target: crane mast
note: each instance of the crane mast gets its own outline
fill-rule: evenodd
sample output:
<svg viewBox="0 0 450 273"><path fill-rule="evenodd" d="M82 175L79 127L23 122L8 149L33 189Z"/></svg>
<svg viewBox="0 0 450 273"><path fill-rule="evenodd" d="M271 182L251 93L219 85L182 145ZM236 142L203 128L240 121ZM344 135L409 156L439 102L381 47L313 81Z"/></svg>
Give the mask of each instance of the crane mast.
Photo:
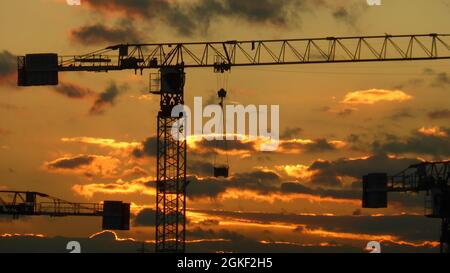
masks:
<svg viewBox="0 0 450 273"><path fill-rule="evenodd" d="M185 252L186 204L186 172L187 160L186 139L175 139L170 132L173 126L181 117L173 117L171 113L174 106L184 103L185 68L213 68L215 73L224 73L233 67L299 64L377 62L450 59L450 34L433 34L393 35L346 37L332 37L305 39L257 40L237 41L173 43L122 44L111 46L88 54L72 56L59 56L55 54L29 54L18 57L18 86L58 85L58 72L72 72L81 71L102 72L126 70L133 70L142 74L143 70L152 69L159 69L158 88L153 93L160 95L160 110L157 116L157 136L156 227L156 252Z"/></svg>
<svg viewBox="0 0 450 273"><path fill-rule="evenodd" d="M172 127L177 126L178 120L182 117L172 117L172 111L173 107L184 104L184 86L185 76L183 66L160 68L160 84L159 91L153 92L160 95L160 110L157 117L157 158L156 209L156 219L155 252L185 252L186 210L186 188L188 183L186 179L186 163L187 149L186 140L179 137L184 133L178 130L179 135L175 139L172 133Z"/></svg>
<svg viewBox="0 0 450 273"><path fill-rule="evenodd" d="M373 173L363 176L363 200L362 204L363 208L386 208L388 204L388 192L426 192L425 203L425 216L432 218L438 218L442 219L440 245L440 251L443 253L448 253L450 244L450 185L450 161L442 161L438 162L423 162L409 166L408 168L395 175L389 176L385 173Z"/></svg>

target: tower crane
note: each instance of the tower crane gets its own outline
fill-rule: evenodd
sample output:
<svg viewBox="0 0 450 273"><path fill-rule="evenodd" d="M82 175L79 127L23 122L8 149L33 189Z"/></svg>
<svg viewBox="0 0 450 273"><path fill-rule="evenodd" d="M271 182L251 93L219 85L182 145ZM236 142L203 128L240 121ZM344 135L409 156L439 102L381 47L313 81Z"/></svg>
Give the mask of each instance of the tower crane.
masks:
<svg viewBox="0 0 450 273"><path fill-rule="evenodd" d="M43 193L24 191L0 191L0 215L10 215L16 219L22 216L49 216L53 217L74 216L85 216L102 217L102 229L107 230L129 230L130 214L130 204L119 201L104 201L103 204L95 203L75 203L66 201Z"/></svg>
<svg viewBox="0 0 450 273"><path fill-rule="evenodd" d="M58 85L58 73L80 71L102 72L126 70L133 70L142 74L145 69L156 69L160 71L154 79L150 73L151 84L156 79L157 86L148 90L160 96L160 109L157 116L157 162L156 171L157 175L156 186L156 252L185 252L186 208L186 164L187 148L185 140L175 139L171 134L171 128L181 118L170 115L175 105L184 104L185 68L211 68L218 73L229 71L233 67L274 65L378 62L450 59L450 34L432 34L366 36L356 37L333 37L302 39L261 40L205 42L122 44L107 47L104 49L83 55L69 56L59 56L55 54L29 54L18 57L18 86Z"/></svg>
<svg viewBox="0 0 450 273"><path fill-rule="evenodd" d="M385 173L373 173L363 176L363 187L362 208L386 208L388 204L388 200L387 196L388 192L426 192L425 201L425 216L432 218L438 218L442 219L440 243L440 253L446 253L450 252L450 174L450 161L443 161L439 162L424 162L412 165L406 169L395 175L389 176Z"/></svg>

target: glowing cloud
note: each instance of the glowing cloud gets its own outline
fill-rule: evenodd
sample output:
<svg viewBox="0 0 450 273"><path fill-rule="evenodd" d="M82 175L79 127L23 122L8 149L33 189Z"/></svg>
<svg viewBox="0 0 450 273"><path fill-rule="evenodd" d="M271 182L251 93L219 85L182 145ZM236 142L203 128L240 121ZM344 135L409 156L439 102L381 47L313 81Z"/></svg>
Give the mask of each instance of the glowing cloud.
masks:
<svg viewBox="0 0 450 273"><path fill-rule="evenodd" d="M441 127L434 126L436 127L423 127L419 129L418 128L418 132L426 136L432 136L445 138L448 137L448 133L440 128Z"/></svg>
<svg viewBox="0 0 450 273"><path fill-rule="evenodd" d="M78 155L76 156L68 156L56 159L52 161L44 163L44 169L48 171L48 172L64 174L73 174L84 175L90 177L113 177L117 175L117 171L120 164L120 160L109 156L89 155Z"/></svg>
<svg viewBox="0 0 450 273"><path fill-rule="evenodd" d="M84 144L88 144L97 145L101 147L105 147L109 148L120 149L134 148L138 147L142 144L138 142L120 142L113 139L102 138L84 137L75 137L71 138L62 138L61 141L64 142L80 143Z"/></svg>
<svg viewBox="0 0 450 273"><path fill-rule="evenodd" d="M314 176L317 172L317 171L309 169L309 166L298 164L296 165L292 165L276 166L276 169L284 171L288 176L292 177L296 177L302 180L310 180L312 176Z"/></svg>
<svg viewBox="0 0 450 273"><path fill-rule="evenodd" d="M324 238L344 239L349 240L375 241L384 242L388 242L399 245L403 245L417 247L431 247L431 248L439 246L439 242L433 241L413 242L402 240L397 236L386 234L375 235L369 234L364 234L345 232L339 232L329 231L322 229L310 229L302 226L301 232L302 234L311 235L315 235Z"/></svg>
<svg viewBox="0 0 450 273"><path fill-rule="evenodd" d="M412 96L409 95L402 91L398 90L371 89L367 90L355 91L347 93L341 103L350 104L365 104L369 105L374 104L380 102L402 102L407 101L412 99Z"/></svg>
<svg viewBox="0 0 450 273"><path fill-rule="evenodd" d="M135 239L130 237L131 238L122 238L118 236L116 232L108 230L104 230L93 234L90 236L89 235L89 239L94 239L98 237L106 236L111 235L115 241L136 241Z"/></svg>
<svg viewBox="0 0 450 273"><path fill-rule="evenodd" d="M278 202L292 202L297 199L304 200L313 203L323 203L346 204L359 206L361 202L360 200L344 198L324 197L316 195L303 193L287 193L281 194L277 192L263 194L255 191L230 188L225 191L221 196L222 200L250 200L258 202L265 202L271 204Z"/></svg>
<svg viewBox="0 0 450 273"><path fill-rule="evenodd" d="M115 194L128 194L139 193L149 195L151 196L154 195L154 191L149 185L149 181L153 181L155 177L140 177L142 178L135 179L131 181L125 181L119 178L116 182L110 183L96 183L88 184L84 185L76 184L71 189L76 193L87 198L92 198L94 194L98 194L98 193L114 195Z"/></svg>

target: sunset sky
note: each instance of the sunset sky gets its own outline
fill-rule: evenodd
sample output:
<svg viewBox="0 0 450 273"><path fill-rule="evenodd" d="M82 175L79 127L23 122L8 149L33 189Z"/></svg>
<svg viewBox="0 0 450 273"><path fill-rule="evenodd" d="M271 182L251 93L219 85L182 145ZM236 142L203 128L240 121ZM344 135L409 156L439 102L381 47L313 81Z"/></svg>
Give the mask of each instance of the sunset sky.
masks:
<svg viewBox="0 0 450 273"><path fill-rule="evenodd" d="M26 217L16 220L0 216L0 252L29 251L39 246L41 251L65 251L65 242L76 237L92 251L136 252L140 241L147 241L151 251L154 235L156 114L159 108L159 97L148 94L148 70L142 76L130 71L99 73L78 72L60 73L60 84L56 86L22 88L16 87L16 56L31 53L85 54L118 43L242 40L397 34L450 33L450 0L382 0L382 6L368 6L365 0L84 0L80 6L68 6L65 0L19 0L0 2L0 190L38 191L74 202L101 202L105 200L121 200L132 204L131 230L113 233L101 232L101 219L85 217ZM370 172L396 173L414 163L425 160L445 160L450 158L450 60L437 61L325 64L233 68L227 77L228 103L267 105L277 104L280 108L280 148L273 152L260 152L255 141L234 141L228 144L231 176L227 179L212 178L214 146L206 142L189 142L188 165L189 170L187 251L282 252L362 252L368 241L381 240L387 252L438 252L440 220L424 218L424 195L390 194L388 209L361 209L361 176ZM186 70L185 102L192 107L194 96L202 96L205 102L216 101L217 77L210 68Z"/></svg>

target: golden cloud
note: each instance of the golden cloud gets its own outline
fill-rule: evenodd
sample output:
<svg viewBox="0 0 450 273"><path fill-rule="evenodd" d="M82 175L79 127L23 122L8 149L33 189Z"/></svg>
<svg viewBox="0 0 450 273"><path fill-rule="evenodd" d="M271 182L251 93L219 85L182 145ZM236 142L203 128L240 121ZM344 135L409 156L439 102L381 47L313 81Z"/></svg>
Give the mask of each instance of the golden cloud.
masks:
<svg viewBox="0 0 450 273"><path fill-rule="evenodd" d="M119 159L110 156L90 155L78 155L76 156L67 156L59 158L49 162L44 162L44 169L51 173L70 174L84 175L90 177L113 177L117 175L117 171L121 162Z"/></svg>
<svg viewBox="0 0 450 273"><path fill-rule="evenodd" d="M435 247L439 246L439 242L435 241L412 242L408 241L402 240L397 236L386 234L375 235L369 234L352 233L348 232L342 232L328 231L321 228L317 229L310 229L303 226L300 233L307 235L313 235L318 236L324 238L328 238L341 239L363 241L371 241L388 242L399 245L403 245L417 247Z"/></svg>
<svg viewBox="0 0 450 273"><path fill-rule="evenodd" d="M285 154L298 154L308 152L321 152L330 151L343 148L348 144L344 141L336 140L316 139L312 140L313 139L291 139L289 140L280 140L279 149L278 147L277 152Z"/></svg>
<svg viewBox="0 0 450 273"><path fill-rule="evenodd" d="M130 237L128 238L123 238L119 237L117 233L114 231L108 230L104 230L93 234L90 236L89 235L89 239L93 239L97 237L97 236L101 236L105 234L111 234L114 238L115 241L136 241L135 239Z"/></svg>
<svg viewBox="0 0 450 273"><path fill-rule="evenodd" d="M25 234L13 233L3 233L5 234L0 234L0 237L4 238L17 237L32 237L43 238L46 236L42 234L37 234L29 233Z"/></svg>
<svg viewBox="0 0 450 273"><path fill-rule="evenodd" d="M284 202L292 202L297 199L304 200L313 203L324 203L347 204L356 206L360 206L361 202L360 200L344 198L326 197L311 194L303 193L285 193L281 194L277 192L269 193L260 193L256 191L230 188L220 195L221 200L250 200L258 202L264 202L272 204L279 201Z"/></svg>
<svg viewBox="0 0 450 273"><path fill-rule="evenodd" d="M418 129L418 132L426 136L432 136L446 138L448 137L448 133L440 128L441 127L434 126L436 127L423 127Z"/></svg>
<svg viewBox="0 0 450 273"><path fill-rule="evenodd" d="M148 183L155 180L155 177L143 177L129 181L125 181L120 179L112 183L94 183L82 185L78 184L72 185L72 190L76 193L87 198L92 198L94 194L98 194L98 193L114 195L115 194L129 194L138 193L152 196L155 195L154 189L149 186Z"/></svg>
<svg viewBox="0 0 450 273"><path fill-rule="evenodd" d="M400 90L395 90L373 89L367 90L355 91L347 93L341 103L348 104L374 104L380 102L402 102L407 101L412 99L413 97Z"/></svg>
<svg viewBox="0 0 450 273"><path fill-rule="evenodd" d="M142 144L139 142L123 142L117 141L113 139L104 138L82 137L74 137L72 138L62 138L61 141L64 142L80 143L84 144L88 144L97 145L101 147L104 147L118 149L123 149L136 148L140 146Z"/></svg>
<svg viewBox="0 0 450 273"><path fill-rule="evenodd" d="M288 165L276 166L276 170L284 171L288 176L293 177L299 178L299 179L308 181L319 171L315 170L310 170L309 166L298 164L296 165Z"/></svg>

